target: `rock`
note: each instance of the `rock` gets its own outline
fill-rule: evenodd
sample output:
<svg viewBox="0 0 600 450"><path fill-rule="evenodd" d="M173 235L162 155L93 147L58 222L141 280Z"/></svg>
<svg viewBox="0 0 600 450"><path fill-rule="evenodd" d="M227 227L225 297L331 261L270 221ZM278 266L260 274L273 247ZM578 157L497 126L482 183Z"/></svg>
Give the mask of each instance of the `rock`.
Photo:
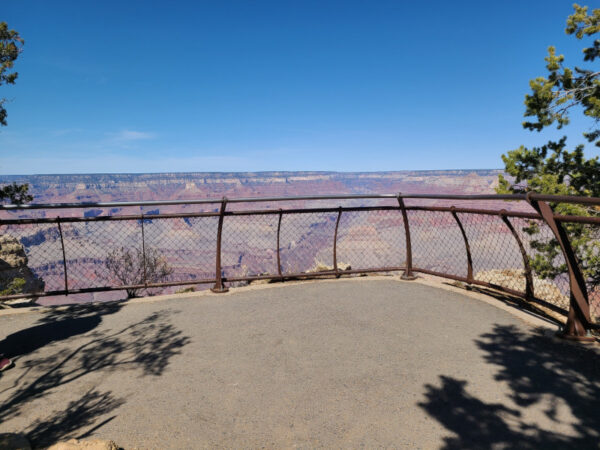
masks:
<svg viewBox="0 0 600 450"><path fill-rule="evenodd" d="M255 280L250 281L248 284L256 285L269 284L279 281L279 279L275 277L271 278ZM259 276L273 276L267 272L264 272L259 274Z"/></svg>
<svg viewBox="0 0 600 450"><path fill-rule="evenodd" d="M327 265L321 262L316 262L315 266L307 271L307 273L324 272L329 271L333 271L335 267ZM351 265L343 262L338 262L337 266L339 271L342 271L351 270Z"/></svg>
<svg viewBox="0 0 600 450"><path fill-rule="evenodd" d="M494 269L479 272L475 275L475 279L497 285L503 287L525 292L526 286L525 271L518 269ZM550 281L533 276L533 283L534 293L536 297L554 304L565 307L569 305L569 297L562 294L559 288Z"/></svg>
<svg viewBox="0 0 600 450"><path fill-rule="evenodd" d="M6 234L0 236L0 291L7 289L12 281L19 278L24 280L24 285L20 288L20 292L28 293L43 292L44 288L44 282L34 274L28 266L28 260L23 245L14 237ZM5 305L29 304L35 302L35 298L30 299L22 299L10 300L2 302Z"/></svg>
<svg viewBox="0 0 600 450"><path fill-rule="evenodd" d="M307 271L307 273L324 272L333 270L333 266L330 266L321 262L316 262L315 266Z"/></svg>
<svg viewBox="0 0 600 450"><path fill-rule="evenodd" d="M338 270L345 271L351 270L351 265L347 263L341 262L340 262L336 265L338 265Z"/></svg>
<svg viewBox="0 0 600 450"><path fill-rule="evenodd" d="M92 439L94 440L82 440L72 439L65 442L60 442L53 445L48 448L48 450L118 450L119 448L114 441L106 440Z"/></svg>
<svg viewBox="0 0 600 450"><path fill-rule="evenodd" d="M0 449L11 450L32 450L28 440L24 435L15 433L0 433Z"/></svg>

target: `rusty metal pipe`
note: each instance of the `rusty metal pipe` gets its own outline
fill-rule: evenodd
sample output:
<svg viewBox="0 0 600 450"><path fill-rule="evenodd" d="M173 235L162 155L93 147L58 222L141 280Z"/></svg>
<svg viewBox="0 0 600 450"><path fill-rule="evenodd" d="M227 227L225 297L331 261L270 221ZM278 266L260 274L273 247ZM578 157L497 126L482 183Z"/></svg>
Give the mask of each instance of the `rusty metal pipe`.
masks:
<svg viewBox="0 0 600 450"><path fill-rule="evenodd" d="M467 235L462 223L459 218L453 206L451 213L460 230L464 242L467 259L467 283L471 284L473 281L473 266L471 250Z"/></svg>
<svg viewBox="0 0 600 450"><path fill-rule="evenodd" d="M340 206L336 221L335 229L334 233L333 252L333 265L336 275L339 279L339 273L337 261L337 243L338 231L340 220L342 213L342 209Z"/></svg>
<svg viewBox="0 0 600 450"><path fill-rule="evenodd" d="M528 202L538 211L552 231L559 244L566 262L568 270L570 287L570 307L565 328L559 335L566 339L581 341L594 341L593 337L588 336L588 331L591 327L591 320L589 306L589 302L585 280L581 272L579 262L568 237L562 225L554 220L554 214L548 203L542 200L545 196L534 195L530 193L527 197Z"/></svg>
<svg viewBox="0 0 600 450"><path fill-rule="evenodd" d="M144 285L147 286L147 276L146 259L145 242L144 221L144 215L142 212L141 217L141 227L142 247L143 269L143 277Z"/></svg>
<svg viewBox="0 0 600 450"><path fill-rule="evenodd" d="M282 269L281 264L280 249L281 251L280 242L280 236L282 217L282 211L283 210L279 209L278 221L277 232L277 268L279 277L282 277Z"/></svg>
<svg viewBox="0 0 600 450"><path fill-rule="evenodd" d="M228 291L228 288L224 286L222 278L221 252L222 248L222 230L223 226L225 209L227 205L227 198L223 197L220 210L217 234L216 253L216 281L214 287L210 290L215 293L223 293Z"/></svg>
<svg viewBox="0 0 600 450"><path fill-rule="evenodd" d="M64 283L65 289L67 296L69 292L68 281L67 263L66 256L64 241L60 217L57 218L57 223L60 239L63 258Z"/></svg>
<svg viewBox="0 0 600 450"><path fill-rule="evenodd" d="M402 276L402 279L407 280L413 280L417 278L412 272L412 246L411 239L410 226L403 198L401 193L398 193L397 199L399 206L402 215L405 233L406 255L406 268Z"/></svg>
<svg viewBox="0 0 600 450"><path fill-rule="evenodd" d="M529 258L527 254L523 244L516 230L512 224L509 219L504 213L504 211L500 211L500 215L503 221L507 227L510 231L516 241L523 260L524 270L526 282L526 289L525 296L528 298L532 298L535 296L532 271L529 261Z"/></svg>

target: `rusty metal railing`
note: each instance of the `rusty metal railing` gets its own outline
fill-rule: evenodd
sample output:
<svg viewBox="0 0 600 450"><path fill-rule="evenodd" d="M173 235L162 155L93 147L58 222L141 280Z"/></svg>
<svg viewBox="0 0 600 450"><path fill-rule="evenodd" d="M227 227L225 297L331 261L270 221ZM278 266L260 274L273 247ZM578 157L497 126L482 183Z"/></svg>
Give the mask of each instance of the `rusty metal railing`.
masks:
<svg viewBox="0 0 600 450"><path fill-rule="evenodd" d="M551 205L565 202L600 207L600 198L542 195L531 193L526 195L443 195L409 194L345 195L131 202L66 203L0 206L0 235L12 236L24 246L33 274L45 280L44 292L25 292L1 296L0 300L119 291L151 290L194 285L212 285L213 292L226 292L228 285L259 280L304 279L401 271L403 279L414 279L416 273L429 274L502 291L566 315L565 337L585 340L589 329L597 328L600 311L600 291L584 277L574 249L563 224L576 223L591 227L600 227L600 217L563 216L553 213ZM531 236L523 231L533 223L538 225L537 239L555 240L561 249L554 263L566 266L565 274L550 281L536 276L530 264L536 253ZM119 281L106 265L107 255L118 249L133 249L140 254L140 277ZM189 212L106 215L108 208L181 207L213 209ZM162 256L172 270L169 275L155 280L148 272L149 254ZM455 206L455 202L468 203L499 200L516 202L520 207L515 210ZM39 211L62 210L61 217L11 217L15 214ZM311 204L322 201L355 202L349 206L315 207ZM102 214L90 218L76 212L99 207ZM267 204L264 209L242 209L256 203ZM452 204L406 204L414 200ZM311 202L310 206L293 207L295 202ZM241 209L230 209L227 205L239 205ZM360 202L380 202L366 206Z"/></svg>

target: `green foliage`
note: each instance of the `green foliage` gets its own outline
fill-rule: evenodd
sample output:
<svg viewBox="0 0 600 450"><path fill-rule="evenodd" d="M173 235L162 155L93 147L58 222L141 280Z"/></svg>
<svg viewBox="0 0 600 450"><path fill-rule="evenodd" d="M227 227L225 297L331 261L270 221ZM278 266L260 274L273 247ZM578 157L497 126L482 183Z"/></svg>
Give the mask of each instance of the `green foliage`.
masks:
<svg viewBox="0 0 600 450"><path fill-rule="evenodd" d="M0 87L4 84L14 84L18 76L17 72L12 71L15 61L21 52L24 41L20 36L18 32L14 30L9 30L6 22L0 22ZM0 188L0 200L9 199L11 203L18 204L26 203L32 201L33 197L28 194L28 185L20 185L14 184L6 186ZM0 98L0 126L7 126L7 112L4 106L6 102L6 98Z"/></svg>
<svg viewBox="0 0 600 450"><path fill-rule="evenodd" d="M21 52L24 41L20 36L18 32L14 30L9 30L6 22L0 22L0 86L4 84L14 84L18 76L17 72L12 71L15 61ZM28 194L28 185L18 185L15 183L0 188L0 200L9 199L11 203L18 204L26 203L32 201L33 197ZM6 100L5 98L0 98L0 126L6 126L7 111L4 107Z"/></svg>
<svg viewBox="0 0 600 450"><path fill-rule="evenodd" d="M19 185L15 183L0 188L0 201L5 199L9 199L12 204L21 204L31 202L34 198L28 192L29 188L28 184Z"/></svg>
<svg viewBox="0 0 600 450"><path fill-rule="evenodd" d="M9 30L6 22L0 22L0 86L4 84L14 84L18 76L17 72L12 71L15 61L21 52L24 41L20 36L18 32L14 30ZM6 122L7 112L3 105L7 102L5 98L0 98L0 126L7 126Z"/></svg>
<svg viewBox="0 0 600 450"><path fill-rule="evenodd" d="M589 68L576 67L570 68L564 66L565 55L557 55L555 47L551 46L548 50L548 55L545 59L548 72L547 77L538 77L530 81L531 94L526 95L525 103L526 107L525 117L535 117L535 121L526 121L522 124L526 129L540 131L545 127L556 123L558 130L569 123L569 111L576 106L582 108L584 115L592 119L594 124L590 131L583 134L588 141L600 146L600 128L598 127L600 119L600 72ZM592 15L588 14L588 8L574 4L575 11L567 20L566 33L580 39L594 35L600 31L600 9L593 10ZM584 62L593 63L600 55L600 40L595 39L590 47L583 48Z"/></svg>
<svg viewBox="0 0 600 450"><path fill-rule="evenodd" d="M146 249L145 254L139 249L129 249L122 247L109 252L105 265L109 272L124 286L143 285L145 279L148 284L161 282L166 280L174 271L157 249ZM143 289L136 288L126 289L128 298L138 297Z"/></svg>
<svg viewBox="0 0 600 450"><path fill-rule="evenodd" d="M584 154L584 145L578 145L571 151L566 148L566 136L556 142L550 141L545 145L529 149L523 146L502 156L506 173L515 178L512 182L500 174L497 193L523 193L531 191L544 194L593 196L600 197L600 162L598 157L587 159ZM589 141L600 145L600 130L598 126L600 119L600 72L577 67L571 69L563 65L565 59L563 55L556 55L555 47L549 47L549 55L545 58L548 75L531 80L530 85L532 92L525 97L525 117L536 117L535 121L523 123L524 128L539 131L555 123L559 129L569 123L569 111L575 106L580 107L584 115L594 120L594 127L583 136ZM568 223L563 224L581 264L584 275L593 286L600 284L600 228L594 226ZM546 240L541 238L538 223L532 222L523 230L531 236L531 246L537 252L531 261L532 268L540 277L552 279L567 271L566 264L559 264L561 252L557 239ZM600 9L593 10L590 16L588 8L574 4L575 13L567 18L566 33L580 39L600 33ZM579 205L561 203L551 205L556 213L566 215L600 216L600 209ZM583 50L584 62L593 62L600 54L600 40L595 40L591 46Z"/></svg>
<svg viewBox="0 0 600 450"><path fill-rule="evenodd" d="M26 283L25 279L21 278L15 278L9 282L8 285L0 287L0 296L5 296L18 294L23 292L23 289Z"/></svg>

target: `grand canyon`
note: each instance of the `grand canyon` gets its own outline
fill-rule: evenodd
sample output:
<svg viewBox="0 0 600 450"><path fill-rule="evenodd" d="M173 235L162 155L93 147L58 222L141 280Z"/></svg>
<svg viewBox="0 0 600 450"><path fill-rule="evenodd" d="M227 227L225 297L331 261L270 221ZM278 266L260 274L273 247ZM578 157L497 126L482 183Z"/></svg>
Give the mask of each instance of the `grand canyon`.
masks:
<svg viewBox="0 0 600 450"><path fill-rule="evenodd" d="M28 183L35 203L77 203L123 201L157 201L279 196L341 194L409 193L424 194L493 194L500 170L456 170L365 173L303 172L117 174L0 176L0 183ZM27 253L29 267L45 284L46 291L64 289L64 269L59 233L63 233L70 290L117 284L105 263L111 250L122 248L137 248L141 246L141 220L64 223L60 231L55 224L5 224L3 232L18 239ZM144 245L163 256L173 271L168 281L190 281L215 278L215 264L217 217L186 217L162 219L144 219ZM337 241L338 262L353 268L387 267L402 266L406 259L403 221L398 210L365 212L348 212L341 216ZM228 216L224 222L222 258L223 276L230 277L277 273L276 248L278 214L249 216ZM282 273L309 272L319 266L331 267L333 240L337 213L284 214L281 225L280 248ZM450 213L409 210L415 266L465 277L467 264L461 232ZM474 252L474 268L482 277L491 270L523 270L522 258L510 232L498 217L462 215L462 219ZM88 217L218 211L219 203L203 205L182 205L135 207L21 210L1 211L3 219L51 217ZM325 200L270 202L247 204L231 204L228 209L273 209L294 207L397 206L395 199L361 200ZM122 298L123 292L93 292L68 297L40 298L39 303L81 302ZM528 209L523 203L491 201L468 202L469 207ZM407 204L464 205L456 201L411 199ZM515 224L520 233L525 223L515 218ZM176 288L170 287L150 293L174 292ZM197 289L210 287L198 284Z"/></svg>
<svg viewBox="0 0 600 450"><path fill-rule="evenodd" d="M414 193L493 193L500 170L447 170L443 171L412 171L348 173L336 172L308 172L206 173L108 174L38 175L21 176L17 175L0 175L0 183L28 183L36 203L158 200L217 198L224 195L232 197L286 196L295 195L365 193L394 193L400 191Z"/></svg>

